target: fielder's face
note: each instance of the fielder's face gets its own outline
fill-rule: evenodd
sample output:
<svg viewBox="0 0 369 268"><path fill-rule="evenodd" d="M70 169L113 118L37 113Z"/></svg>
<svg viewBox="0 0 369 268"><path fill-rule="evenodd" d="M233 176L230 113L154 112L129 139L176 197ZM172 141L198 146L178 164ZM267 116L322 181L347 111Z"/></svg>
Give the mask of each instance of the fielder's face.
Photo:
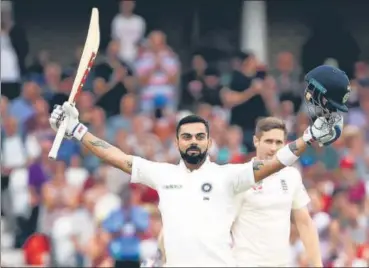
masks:
<svg viewBox="0 0 369 268"><path fill-rule="evenodd" d="M271 129L273 130L262 132L263 133L259 136L260 137L254 136L254 143L256 150L256 154L259 159L263 160L272 159L275 155L277 151L285 145L286 138L285 137L285 133L283 130L277 129Z"/></svg>
<svg viewBox="0 0 369 268"><path fill-rule="evenodd" d="M177 140L177 145L183 160L190 164L198 164L202 162L206 158L208 149L211 143L205 125L201 123L188 123L190 124L185 124L180 127Z"/></svg>

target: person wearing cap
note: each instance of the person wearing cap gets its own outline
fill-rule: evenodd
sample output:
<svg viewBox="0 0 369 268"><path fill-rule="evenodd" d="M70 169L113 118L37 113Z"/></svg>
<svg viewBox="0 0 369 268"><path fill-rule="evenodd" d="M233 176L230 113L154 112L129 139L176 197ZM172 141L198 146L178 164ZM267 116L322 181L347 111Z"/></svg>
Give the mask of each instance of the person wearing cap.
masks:
<svg viewBox="0 0 369 268"><path fill-rule="evenodd" d="M131 175L131 182L144 184L157 190L160 198L159 206L163 221L163 232L166 261L166 266L171 267L195 266L204 267L234 267L236 263L232 253L230 231L236 213L234 199L237 194L247 191L257 183L287 166L293 165L310 144L317 142L323 146L330 144L339 138L343 125L343 118L332 118L336 121L330 122L331 118L321 117L317 118L312 125L308 126L304 134L296 140L278 150L275 158L265 161L255 160L242 164L233 164L219 165L211 161L208 156L208 150L212 144L209 123L204 119L195 115L191 115L184 118L176 125L176 141L181 160L178 164L172 164L147 160L137 156L129 155L89 132L87 127L78 121L79 113L75 106L67 101L63 104L55 107L49 119L52 128L56 132L65 118L67 123L65 135L66 140L74 138L85 146L92 153L107 163Z"/></svg>
<svg viewBox="0 0 369 268"><path fill-rule="evenodd" d="M290 220L292 215L307 254L309 264L313 267L323 267L320 251L318 234L310 215L307 206L310 201L298 169L292 167L286 167L270 176L247 191L238 195L236 199L237 215L232 227L233 251L238 267L286 267L291 266L290 237ZM281 119L273 117L266 117L257 122L254 138L254 145L256 149L256 160L265 160L274 158L277 151L286 144L287 132L286 125Z"/></svg>

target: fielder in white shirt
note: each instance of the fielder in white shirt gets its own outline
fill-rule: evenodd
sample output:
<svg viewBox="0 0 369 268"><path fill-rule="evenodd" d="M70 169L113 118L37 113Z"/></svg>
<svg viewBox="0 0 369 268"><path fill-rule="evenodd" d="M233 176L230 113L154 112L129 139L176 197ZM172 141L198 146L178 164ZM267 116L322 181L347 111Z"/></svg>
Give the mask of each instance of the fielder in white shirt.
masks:
<svg viewBox="0 0 369 268"><path fill-rule="evenodd" d="M157 190L160 198L159 208L162 216L166 266L173 267L234 267L236 263L233 256L231 246L232 241L230 232L235 213L234 199L236 195L249 189L256 183L287 166L292 165L311 142L317 141L323 144L336 140L341 132L336 129L342 129L342 121L334 122L334 130L323 117L318 118L313 125L308 127L304 135L289 145L282 148L277 154L275 159L266 162L260 161L238 164L218 165L209 161L208 156L208 149L211 145L208 122L200 117L193 114L184 118L178 123L176 135L177 144L182 160L179 164L158 163L146 160L140 157L129 155L95 136L88 131L87 127L80 123L78 119L79 113L73 104L66 102L61 106L56 106L51 114L50 123L53 129L57 130L62 120L66 117L68 123L65 138L74 138L81 142L87 149L107 163L130 174L132 182L145 184Z"/></svg>
<svg viewBox="0 0 369 268"><path fill-rule="evenodd" d="M291 212L310 262L313 267L323 267L320 254L318 234L307 208L310 199L303 184L299 171L293 167L286 167L259 182L246 192L239 194L236 198L237 216L232 228L232 235L234 244L233 253L239 267L285 267L292 266L289 245ZM262 160L273 159L279 149L285 145L287 132L286 125L280 118L268 117L260 120L257 124L254 139L254 143L256 150L256 160Z"/></svg>

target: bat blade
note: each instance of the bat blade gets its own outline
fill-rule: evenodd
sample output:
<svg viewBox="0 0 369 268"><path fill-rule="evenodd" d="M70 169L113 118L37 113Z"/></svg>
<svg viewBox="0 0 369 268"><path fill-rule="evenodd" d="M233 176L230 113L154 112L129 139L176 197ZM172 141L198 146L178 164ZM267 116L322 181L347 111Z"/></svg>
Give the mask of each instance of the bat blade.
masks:
<svg viewBox="0 0 369 268"><path fill-rule="evenodd" d="M100 43L99 15L98 9L93 7L92 11L87 35L85 43L79 64L73 84L68 100L68 102L74 104L82 90L88 76L95 61L98 51ZM51 149L49 153L49 158L56 160L58 152L67 128L68 120L69 119L65 118L59 128L57 132Z"/></svg>

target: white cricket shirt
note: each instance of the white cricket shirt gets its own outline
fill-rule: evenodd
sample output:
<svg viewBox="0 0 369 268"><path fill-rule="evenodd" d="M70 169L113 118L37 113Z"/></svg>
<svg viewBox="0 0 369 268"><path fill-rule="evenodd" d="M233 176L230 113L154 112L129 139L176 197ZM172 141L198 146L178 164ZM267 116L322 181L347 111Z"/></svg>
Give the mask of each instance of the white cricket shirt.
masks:
<svg viewBox="0 0 369 268"><path fill-rule="evenodd" d="M149 161L134 156L132 168L132 182L145 184L157 190L160 200L159 208L162 214L164 242L166 257L166 267L193 267L197 266L216 267L235 267L235 262L232 255L230 230L235 217L235 207L234 201L235 195L247 190L254 185L254 177L252 163L219 165L208 160L197 170L189 171L182 161L177 165Z"/></svg>
<svg viewBox="0 0 369 268"><path fill-rule="evenodd" d="M307 205L311 201L302 182L301 176L298 170L293 167L287 167L270 176L257 184L245 193L239 194L236 198L236 207L238 207L238 214L232 228L232 234L234 245L233 252L237 262L237 266L244 267L272 266L277 267L284 267L290 265L290 247L289 243L291 210L301 208Z"/></svg>

